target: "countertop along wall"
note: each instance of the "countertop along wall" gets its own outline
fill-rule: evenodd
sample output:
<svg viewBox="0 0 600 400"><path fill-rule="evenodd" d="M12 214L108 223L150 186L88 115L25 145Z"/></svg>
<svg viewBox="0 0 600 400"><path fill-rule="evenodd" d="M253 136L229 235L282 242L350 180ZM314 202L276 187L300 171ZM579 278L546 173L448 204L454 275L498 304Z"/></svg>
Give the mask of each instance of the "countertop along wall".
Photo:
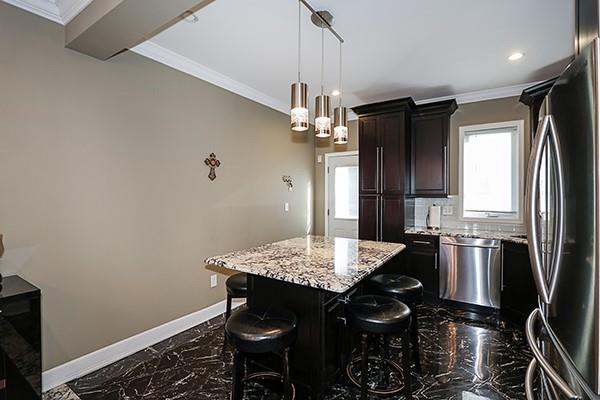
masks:
<svg viewBox="0 0 600 400"><path fill-rule="evenodd" d="M328 153L350 151L358 150L358 120L353 120L348 122L349 134L348 144L344 145L334 145L333 138L323 139L315 138L314 177L315 175L314 196L314 232L318 235L324 235L325 213L324 195L325 193L325 154ZM314 137L314 129L312 125L309 134ZM320 154L322 157L322 162L318 164L317 159Z"/></svg>
<svg viewBox="0 0 600 400"><path fill-rule="evenodd" d="M64 33L62 27L0 1L0 231L5 234L6 253L0 263L0 272L19 274L43 290L43 357L45 370L85 354L225 299L224 276L220 274L218 288L209 288L210 274L202 262L206 257L267 242L307 234L312 228L314 135L293 134L289 127L289 116L127 51L106 63L64 48ZM204 160L213 151L222 163L211 183ZM289 192L281 176L291 175L295 189ZM285 202L290 202L290 213L284 213Z"/></svg>

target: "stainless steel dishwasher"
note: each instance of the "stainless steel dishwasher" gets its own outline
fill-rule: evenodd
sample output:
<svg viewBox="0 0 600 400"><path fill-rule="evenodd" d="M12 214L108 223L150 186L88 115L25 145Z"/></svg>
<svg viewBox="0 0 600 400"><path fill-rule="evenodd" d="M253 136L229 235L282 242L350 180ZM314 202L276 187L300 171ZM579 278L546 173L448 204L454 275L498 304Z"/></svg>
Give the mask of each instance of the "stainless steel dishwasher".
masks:
<svg viewBox="0 0 600 400"><path fill-rule="evenodd" d="M440 285L439 289L441 298L487 307L500 308L501 272L502 267L501 258L501 241L493 239L465 238L460 237L440 237L440 258L439 279Z"/></svg>

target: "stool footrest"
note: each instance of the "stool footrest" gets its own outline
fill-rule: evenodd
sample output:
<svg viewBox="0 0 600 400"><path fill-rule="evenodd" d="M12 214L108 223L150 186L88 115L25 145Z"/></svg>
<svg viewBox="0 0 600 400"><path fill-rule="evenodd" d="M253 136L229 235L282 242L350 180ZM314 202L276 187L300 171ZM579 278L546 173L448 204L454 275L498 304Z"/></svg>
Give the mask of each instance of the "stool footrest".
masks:
<svg viewBox="0 0 600 400"><path fill-rule="evenodd" d="M379 389L367 388L367 391L372 394L381 395L383 396L395 394L401 392L404 388L404 384L398 384L385 389ZM347 375L350 380L356 387L361 388L361 380L357 378L355 373L352 371L353 366L362 361L362 357L358 356L351 360L346 369ZM390 359L385 359L386 364L392 368L395 372L403 376L402 368L395 362ZM376 362L381 363L382 359L378 356L369 356L368 359Z"/></svg>

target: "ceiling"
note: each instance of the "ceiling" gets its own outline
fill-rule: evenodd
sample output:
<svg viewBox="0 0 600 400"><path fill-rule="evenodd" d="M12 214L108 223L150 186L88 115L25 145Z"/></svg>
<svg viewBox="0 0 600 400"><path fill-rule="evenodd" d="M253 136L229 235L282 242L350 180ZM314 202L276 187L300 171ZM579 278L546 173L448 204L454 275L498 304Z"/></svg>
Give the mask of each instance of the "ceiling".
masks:
<svg viewBox="0 0 600 400"><path fill-rule="evenodd" d="M575 17L574 2L562 0L424 0L314 0L310 3L317 9L327 9L335 15L335 29L345 38L343 100L349 106L407 96L420 100L536 82L556 76L566 65L573 52ZM165 49L209 73L216 73L220 79L229 79L229 83L260 94L276 108L289 107L289 84L296 79L297 61L297 23L298 3L294 0L216 0L197 13L198 23L181 21L151 39L154 49ZM302 8L302 79L308 82L311 96L319 94L321 32L309 20L309 11ZM326 57L325 90L329 92L338 88L338 43L330 33L325 34ZM526 54L520 61L512 62L506 58L517 50Z"/></svg>
<svg viewBox="0 0 600 400"><path fill-rule="evenodd" d="M327 9L335 15L335 29L345 38L342 91L344 104L350 106L407 96L420 100L457 96L465 102L484 98L503 97L518 94L524 85L553 77L565 67L573 53L575 12L574 1L556 0L312 0L311 4L317 9ZM181 21L132 50L143 55L284 112L289 108L289 86L297 76L297 22L298 4L296 0L216 0L196 13L197 23ZM309 22L309 11L302 7L302 79L308 83L311 97L318 94L320 83L321 31ZM92 0L3 0L64 25L87 6ZM331 34L325 33L325 92L338 88L338 43ZM526 55L514 63L506 58L516 50Z"/></svg>

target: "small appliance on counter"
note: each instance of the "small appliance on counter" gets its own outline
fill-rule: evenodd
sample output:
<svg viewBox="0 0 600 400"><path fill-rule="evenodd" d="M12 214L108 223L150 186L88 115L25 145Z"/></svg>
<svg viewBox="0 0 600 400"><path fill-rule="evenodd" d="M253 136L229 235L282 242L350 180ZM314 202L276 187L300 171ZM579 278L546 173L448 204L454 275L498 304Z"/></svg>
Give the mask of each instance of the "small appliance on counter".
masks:
<svg viewBox="0 0 600 400"><path fill-rule="evenodd" d="M433 206L429 206L426 221L426 225L427 229L440 230L441 226L441 206L435 205L431 205Z"/></svg>

